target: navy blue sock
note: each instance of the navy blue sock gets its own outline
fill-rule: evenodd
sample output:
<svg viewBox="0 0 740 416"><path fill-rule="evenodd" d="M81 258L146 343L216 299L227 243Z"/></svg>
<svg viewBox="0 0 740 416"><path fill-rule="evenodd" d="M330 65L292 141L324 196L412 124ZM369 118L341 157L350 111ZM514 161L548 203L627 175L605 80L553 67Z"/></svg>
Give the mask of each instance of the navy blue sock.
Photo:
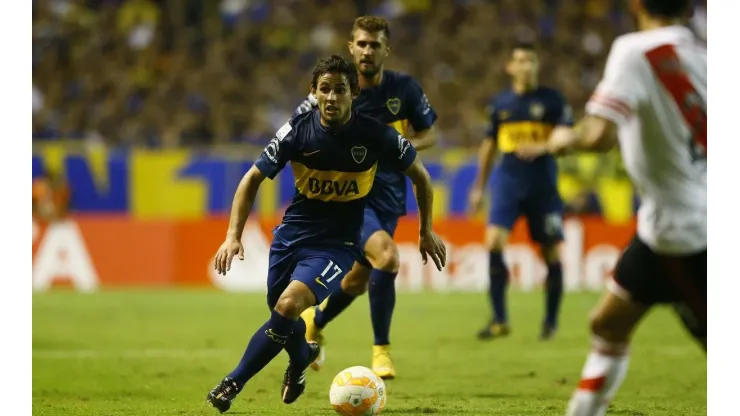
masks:
<svg viewBox="0 0 740 416"><path fill-rule="evenodd" d="M557 327L558 316L563 290L563 279L561 263L557 262L548 265L548 274L546 280L546 311L545 324L553 327Z"/></svg>
<svg viewBox="0 0 740 416"><path fill-rule="evenodd" d="M256 332L251 339L247 347L243 356L235 370L228 375L235 380L240 388L280 353L286 345L293 331L295 324L294 320L284 317L273 310L270 319L260 328Z"/></svg>
<svg viewBox="0 0 740 416"><path fill-rule="evenodd" d="M340 288L329 295L326 306L323 310L319 307L316 312L314 322L317 327L323 328L344 310L354 301L355 297L346 293Z"/></svg>
<svg viewBox="0 0 740 416"><path fill-rule="evenodd" d="M369 295L371 317L374 333L375 341L375 345L386 345L390 344L389 338L391 321L396 299L395 284L395 279L398 272L389 272L373 269L371 273L368 295Z"/></svg>
<svg viewBox="0 0 740 416"><path fill-rule="evenodd" d="M304 368L311 363L307 363L310 352L309 346L305 338L306 328L305 321L299 317L298 321L295 322L294 329L285 347L285 349L289 356L291 365L297 368Z"/></svg>
<svg viewBox="0 0 740 416"><path fill-rule="evenodd" d="M506 306L506 293L508 281L508 271L504 262L502 252L491 252L489 256L489 277L490 281L489 292L489 298L494 314L493 322L504 324L508 322Z"/></svg>

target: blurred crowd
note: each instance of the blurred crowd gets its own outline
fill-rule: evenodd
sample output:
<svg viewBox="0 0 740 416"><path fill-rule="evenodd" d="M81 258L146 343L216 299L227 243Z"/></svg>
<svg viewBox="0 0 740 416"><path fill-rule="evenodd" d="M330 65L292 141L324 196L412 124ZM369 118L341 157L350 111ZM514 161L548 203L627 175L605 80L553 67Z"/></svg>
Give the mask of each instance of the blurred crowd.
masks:
<svg viewBox="0 0 740 416"><path fill-rule="evenodd" d="M385 16L391 23L392 54L386 66L416 76L439 115L440 148L474 148L481 140L486 122L484 110L488 98L508 84L503 68L512 44L517 41L535 41L541 47L542 83L562 89L578 114L599 79L611 41L617 35L633 29L633 20L626 11L626 0L33 0L33 141L68 140L102 143L112 147L150 147L205 146L216 143L239 143L264 144L309 91L310 69L320 56L345 51L354 17L366 14ZM575 159L563 163L566 170L575 168L583 179L606 169L618 173L619 163L615 156L603 159ZM698 35L706 37L706 0L698 1L692 24Z"/></svg>
<svg viewBox="0 0 740 416"><path fill-rule="evenodd" d="M561 88L575 107L580 109L598 80L611 39L633 27L622 0L145 0L33 0L33 131L35 140L72 139L101 140L111 145L164 147L230 142L264 143L308 92L309 70L320 56L345 49L354 16L376 13L391 20L393 52L387 66L416 75L438 113L443 146L474 146L480 139L485 118L483 112L486 100L508 83L503 70L509 47L515 39L537 41L542 47L543 83Z"/></svg>

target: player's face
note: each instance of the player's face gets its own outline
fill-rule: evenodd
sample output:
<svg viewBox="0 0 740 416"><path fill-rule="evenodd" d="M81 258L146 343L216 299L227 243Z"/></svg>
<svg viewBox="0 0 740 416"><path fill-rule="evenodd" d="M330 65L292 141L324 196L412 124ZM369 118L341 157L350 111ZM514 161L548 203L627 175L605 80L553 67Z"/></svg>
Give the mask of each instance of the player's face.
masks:
<svg viewBox="0 0 740 416"><path fill-rule="evenodd" d="M352 101L355 96L350 88L350 84L345 75L337 73L327 73L320 76L317 80L316 85L316 89L312 89L312 94L316 97L321 115L322 119L327 126L336 125L344 123L348 120L351 110Z"/></svg>
<svg viewBox="0 0 740 416"><path fill-rule="evenodd" d="M359 73L368 78L372 77L378 73L382 68L385 59L388 55L390 51L385 35L383 31L373 32L368 32L361 29L356 29L353 35L353 39L349 43L349 51L352 55L357 66Z"/></svg>
<svg viewBox="0 0 740 416"><path fill-rule="evenodd" d="M519 82L531 82L537 79L539 69L539 63L537 55L534 51L519 49L515 49L507 65L507 72L513 79Z"/></svg>

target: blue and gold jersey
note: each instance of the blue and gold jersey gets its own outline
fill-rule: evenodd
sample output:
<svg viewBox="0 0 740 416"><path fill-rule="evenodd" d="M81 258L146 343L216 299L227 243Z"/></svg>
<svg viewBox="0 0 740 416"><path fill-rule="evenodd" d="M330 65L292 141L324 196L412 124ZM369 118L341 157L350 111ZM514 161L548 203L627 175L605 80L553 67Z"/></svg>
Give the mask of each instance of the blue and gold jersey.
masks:
<svg viewBox="0 0 740 416"><path fill-rule="evenodd" d="M261 172L272 180L290 161L295 179L295 194L274 234L275 238L287 246L303 244L337 244L354 245L359 241L366 198L370 192L380 163L400 173L411 165L417 155L415 149L402 135L388 126L354 111L349 123L331 130L320 123L319 111L312 111L294 117L279 130L255 163Z"/></svg>
<svg viewBox="0 0 740 416"><path fill-rule="evenodd" d="M412 126L415 131L420 131L428 129L433 125L437 118L437 114L430 105L426 96L417 82L409 75L384 69L382 80L378 86L361 90L359 97L353 101L353 109L365 116L375 119L394 128L399 133L405 137L408 133L408 127ZM406 179L393 165L381 160L379 164L374 186L370 193L367 204L382 213L400 216L406 214ZM300 114L316 108L317 103L314 97L310 96L297 108L296 113Z"/></svg>
<svg viewBox="0 0 740 416"><path fill-rule="evenodd" d="M501 157L499 168L517 172L525 171L532 172L544 171L553 173L556 168L555 159L550 155L543 156L531 162L519 159L514 153L522 143L543 143L547 141L554 128L560 125L569 126L573 124L572 111L562 94L555 89L544 87L539 87L533 90L520 95L510 89L494 97L487 108L489 119L489 126L487 132L487 137L495 141Z"/></svg>

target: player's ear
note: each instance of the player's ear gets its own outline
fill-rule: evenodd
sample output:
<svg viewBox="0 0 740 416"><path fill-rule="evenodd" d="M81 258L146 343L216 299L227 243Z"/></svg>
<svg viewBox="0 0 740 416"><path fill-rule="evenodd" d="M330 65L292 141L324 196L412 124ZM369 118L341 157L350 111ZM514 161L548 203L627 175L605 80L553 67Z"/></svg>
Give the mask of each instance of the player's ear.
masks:
<svg viewBox="0 0 740 416"><path fill-rule="evenodd" d="M316 96L316 89L314 85L312 84L310 84L309 87L309 91L312 95Z"/></svg>
<svg viewBox="0 0 740 416"><path fill-rule="evenodd" d="M386 45L384 57L388 57L388 56L390 53L392 49L390 45Z"/></svg>
<svg viewBox="0 0 740 416"><path fill-rule="evenodd" d="M354 56L354 45L352 40L351 40L349 41L348 42L348 49L350 54Z"/></svg>
<svg viewBox="0 0 740 416"><path fill-rule="evenodd" d="M357 86L351 87L351 96L353 100L359 97L361 89L360 89L359 85L355 85Z"/></svg>

